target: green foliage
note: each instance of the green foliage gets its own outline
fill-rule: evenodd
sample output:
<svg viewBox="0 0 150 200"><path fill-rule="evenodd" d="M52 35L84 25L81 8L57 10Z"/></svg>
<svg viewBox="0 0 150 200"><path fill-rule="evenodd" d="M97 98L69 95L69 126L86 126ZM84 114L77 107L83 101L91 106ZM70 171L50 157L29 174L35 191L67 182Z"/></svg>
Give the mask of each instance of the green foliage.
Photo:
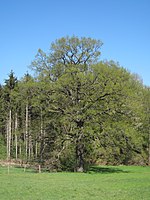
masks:
<svg viewBox="0 0 150 200"><path fill-rule="evenodd" d="M79 38L75 36L61 38L52 43L48 54L44 53L40 48L37 55L31 65L31 67L38 75L34 78L27 73L19 82L12 71L4 86L0 86L0 129L3 145L8 146L8 140L11 151L11 158L22 159L27 162L40 163L50 171L74 170L81 171L86 170L87 166L92 163L121 164L136 164L145 165L150 163L150 150L149 113L150 103L149 88L145 88L139 78L135 75L130 73L118 64L112 61L99 61L100 49L102 45L101 41L89 38ZM9 115L11 110L11 116Z"/></svg>
<svg viewBox="0 0 150 200"><path fill-rule="evenodd" d="M0 160L7 158L6 157L6 147L2 136L0 136Z"/></svg>

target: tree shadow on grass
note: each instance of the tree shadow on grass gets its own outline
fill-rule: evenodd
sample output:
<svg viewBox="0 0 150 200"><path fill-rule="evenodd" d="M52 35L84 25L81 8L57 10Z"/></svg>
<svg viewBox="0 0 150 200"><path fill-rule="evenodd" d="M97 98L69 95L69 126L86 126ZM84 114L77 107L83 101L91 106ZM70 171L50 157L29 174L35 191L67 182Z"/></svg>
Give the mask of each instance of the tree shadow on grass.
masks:
<svg viewBox="0 0 150 200"><path fill-rule="evenodd" d="M122 169L121 169L113 167L109 167L99 166L90 166L87 172L91 174L96 173L106 174L113 173L128 173L130 172Z"/></svg>

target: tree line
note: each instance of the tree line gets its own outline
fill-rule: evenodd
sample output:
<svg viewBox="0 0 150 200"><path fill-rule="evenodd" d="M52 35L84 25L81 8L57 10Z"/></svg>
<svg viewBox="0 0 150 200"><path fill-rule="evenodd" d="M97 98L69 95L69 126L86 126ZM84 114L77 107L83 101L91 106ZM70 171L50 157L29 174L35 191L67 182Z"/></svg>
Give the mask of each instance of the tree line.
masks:
<svg viewBox="0 0 150 200"><path fill-rule="evenodd" d="M48 53L43 52L40 48L30 67L35 73L34 77L27 73L19 81L12 70L4 84L0 86L0 159L14 160L43 165L46 169L52 171L69 170L83 172L91 164L127 164L150 165L150 88L145 86L137 75L133 74L113 61L100 61L100 50L103 43L99 40L84 37L80 38L74 36L61 38L52 43Z"/></svg>

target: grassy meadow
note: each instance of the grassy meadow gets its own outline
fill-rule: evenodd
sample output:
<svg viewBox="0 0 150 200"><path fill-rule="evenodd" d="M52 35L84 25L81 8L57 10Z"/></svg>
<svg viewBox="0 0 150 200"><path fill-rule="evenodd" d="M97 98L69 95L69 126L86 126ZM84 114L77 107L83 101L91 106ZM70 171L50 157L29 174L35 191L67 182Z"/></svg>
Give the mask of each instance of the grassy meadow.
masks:
<svg viewBox="0 0 150 200"><path fill-rule="evenodd" d="M3 200L76 200L140 200L150 200L150 167L130 166L119 166L115 167L109 166L102 166L100 167L93 167L86 173L71 173L67 172L55 173L36 173L31 170L26 170L24 173L24 169L18 168L10 167L9 174L8 173L7 167L0 167L0 199Z"/></svg>

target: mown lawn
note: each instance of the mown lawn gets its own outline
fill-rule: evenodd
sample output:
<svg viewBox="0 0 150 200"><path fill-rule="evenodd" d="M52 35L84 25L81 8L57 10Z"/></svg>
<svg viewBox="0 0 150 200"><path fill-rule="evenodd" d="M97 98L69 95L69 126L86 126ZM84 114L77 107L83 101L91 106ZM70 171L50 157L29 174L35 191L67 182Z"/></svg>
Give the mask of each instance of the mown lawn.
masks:
<svg viewBox="0 0 150 200"><path fill-rule="evenodd" d="M101 167L92 167L90 172L84 173L37 173L30 171L23 172L23 169L15 168L10 168L10 174L7 173L7 168L0 167L0 199L3 200L70 200L74 199L79 200L150 200L150 167L123 166L115 167L110 167L105 166Z"/></svg>

